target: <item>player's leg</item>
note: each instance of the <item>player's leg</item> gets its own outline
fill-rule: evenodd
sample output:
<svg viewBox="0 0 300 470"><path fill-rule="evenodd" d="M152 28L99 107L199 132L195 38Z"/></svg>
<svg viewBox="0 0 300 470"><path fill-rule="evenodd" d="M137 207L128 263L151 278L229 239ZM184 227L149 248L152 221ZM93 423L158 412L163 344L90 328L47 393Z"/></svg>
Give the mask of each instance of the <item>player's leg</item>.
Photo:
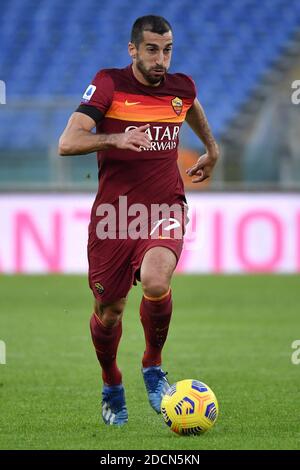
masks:
<svg viewBox="0 0 300 470"><path fill-rule="evenodd" d="M132 285L132 269L129 262L131 249L131 240L99 240L94 236L94 231L90 231L88 248L89 270L89 284L95 299L95 309L90 322L91 333L97 357L101 367L103 380L102 403L102 416L105 424L124 424L128 420L121 372L117 365L117 352L122 333L122 317L127 295Z"/></svg>
<svg viewBox="0 0 300 470"><path fill-rule="evenodd" d="M140 310L141 320L144 328L146 343L146 350L143 359L143 367L157 366L161 364L161 352L167 337L172 311L172 302L170 284L172 275L176 266L176 256L170 249L161 246L157 246L147 251L142 261L140 275L144 295L141 302Z"/></svg>
<svg viewBox="0 0 300 470"><path fill-rule="evenodd" d="M122 318L126 300L125 298L108 304L103 304L100 300L95 300L95 311L91 318L90 322L92 338L95 348L97 357L102 369L102 374L103 382L108 385L117 385L121 384L122 380L121 372L117 366L116 356L122 333Z"/></svg>
<svg viewBox="0 0 300 470"><path fill-rule="evenodd" d="M128 415L125 402L125 397L124 388L122 384L122 375L120 370L117 365L117 352L122 333L122 317L126 301L126 297L116 301L105 304L96 299L95 302L95 311L91 317L90 326L92 338L98 360L102 370L103 385L102 398L102 416L105 423L108 424L122 425L128 421Z"/></svg>
<svg viewBox="0 0 300 470"><path fill-rule="evenodd" d="M140 316L145 335L146 347L142 361L143 367L143 375L151 406L159 413L161 400L169 385L161 366L162 360L161 356L163 347L167 338L172 312L172 301L170 285L172 275L176 266L177 259L174 253L168 248L161 246L157 246L148 250L145 255L141 265L140 276L144 294L140 306Z"/></svg>

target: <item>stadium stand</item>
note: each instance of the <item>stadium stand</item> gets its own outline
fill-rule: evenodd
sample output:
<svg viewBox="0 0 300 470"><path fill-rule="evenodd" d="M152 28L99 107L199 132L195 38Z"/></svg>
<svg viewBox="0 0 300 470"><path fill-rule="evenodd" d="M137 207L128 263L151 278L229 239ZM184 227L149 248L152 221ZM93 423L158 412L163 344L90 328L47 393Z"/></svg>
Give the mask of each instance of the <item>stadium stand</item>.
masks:
<svg viewBox="0 0 300 470"><path fill-rule="evenodd" d="M296 0L276 0L227 0L209 0L198 2L191 0L151 1L151 9L148 2L135 2L132 9L132 0L51 0L12 0L8 2L0 0L0 77L7 85L7 105L0 107L0 149L12 150L48 147L54 143L65 125L67 118L79 101L83 91L98 69L105 67L126 66L129 62L127 48L131 25L137 16L153 13L165 16L173 26L175 38L175 46L171 72L180 71L190 74L195 80L200 98L216 135L219 139L225 133L229 122L237 116L242 105L247 102L263 77L269 72L292 43L295 33L300 29L300 2ZM187 134L190 146L197 145L191 134Z"/></svg>

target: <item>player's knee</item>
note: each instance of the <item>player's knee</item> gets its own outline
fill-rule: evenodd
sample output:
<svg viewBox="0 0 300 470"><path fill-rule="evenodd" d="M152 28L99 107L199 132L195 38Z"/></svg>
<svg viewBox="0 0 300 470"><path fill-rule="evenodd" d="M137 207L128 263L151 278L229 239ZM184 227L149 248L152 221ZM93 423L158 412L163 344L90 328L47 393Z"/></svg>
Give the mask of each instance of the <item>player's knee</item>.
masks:
<svg viewBox="0 0 300 470"><path fill-rule="evenodd" d="M117 326L121 320L123 312L120 312L118 309L117 311L113 309L108 308L107 307L101 317L101 321L105 327L109 328L113 328Z"/></svg>
<svg viewBox="0 0 300 470"><path fill-rule="evenodd" d="M96 302L96 306L95 310L100 319L104 326L108 328L112 328L118 325L118 324L122 319L124 309L125 305L125 301L122 299L111 304L105 305L101 304L100 302Z"/></svg>
<svg viewBox="0 0 300 470"><path fill-rule="evenodd" d="M102 318L102 321L104 325L108 328L113 328L117 326L121 320L122 318L122 313L117 313L114 311L107 310Z"/></svg>
<svg viewBox="0 0 300 470"><path fill-rule="evenodd" d="M148 277L150 278L145 278L142 283L143 293L144 291L145 296L150 297L157 298L162 296L168 292L169 288L169 281L168 279L160 278L154 278Z"/></svg>

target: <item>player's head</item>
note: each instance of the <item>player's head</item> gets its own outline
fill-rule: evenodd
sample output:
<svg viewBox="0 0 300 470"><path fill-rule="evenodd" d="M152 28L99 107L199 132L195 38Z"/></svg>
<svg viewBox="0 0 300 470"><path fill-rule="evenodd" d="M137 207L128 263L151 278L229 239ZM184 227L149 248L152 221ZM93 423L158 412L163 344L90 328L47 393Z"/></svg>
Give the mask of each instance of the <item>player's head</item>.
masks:
<svg viewBox="0 0 300 470"><path fill-rule="evenodd" d="M149 15L138 18L133 25L131 35L131 40L128 47L129 53L133 61L133 65L141 75L146 83L152 85L158 85L161 81L163 76L169 68L172 54L172 30L171 26L167 20L160 16Z"/></svg>

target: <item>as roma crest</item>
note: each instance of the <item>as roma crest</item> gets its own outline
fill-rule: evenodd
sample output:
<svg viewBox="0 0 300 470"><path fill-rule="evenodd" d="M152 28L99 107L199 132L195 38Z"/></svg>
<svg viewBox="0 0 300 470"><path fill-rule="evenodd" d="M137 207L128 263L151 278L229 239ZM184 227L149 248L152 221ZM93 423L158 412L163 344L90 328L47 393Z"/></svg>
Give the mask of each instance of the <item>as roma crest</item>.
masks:
<svg viewBox="0 0 300 470"><path fill-rule="evenodd" d="M97 291L100 295L104 292L104 287L98 282L97 282L94 284Z"/></svg>
<svg viewBox="0 0 300 470"><path fill-rule="evenodd" d="M171 102L173 109L178 116L181 114L183 106L183 101L179 97L175 97Z"/></svg>

